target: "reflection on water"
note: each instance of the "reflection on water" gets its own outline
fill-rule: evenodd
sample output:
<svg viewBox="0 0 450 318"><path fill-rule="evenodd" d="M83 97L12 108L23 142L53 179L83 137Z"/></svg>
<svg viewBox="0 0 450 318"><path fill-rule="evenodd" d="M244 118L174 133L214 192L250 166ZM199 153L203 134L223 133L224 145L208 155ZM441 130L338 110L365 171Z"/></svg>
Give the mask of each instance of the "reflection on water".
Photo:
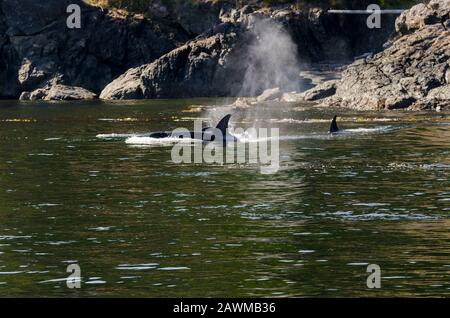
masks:
<svg viewBox="0 0 450 318"><path fill-rule="evenodd" d="M233 126L246 128L252 125L280 128L280 171L273 175L263 175L255 165L173 164L170 160L170 146L136 147L125 142L129 138L157 130L167 130L181 126L192 128L192 118L205 118L215 100L180 100L104 104L100 103L18 104L13 107L1 107L14 102L1 102L0 111L0 296L124 296L129 297L210 296L411 296L450 295L450 183L450 118L448 114L376 113L340 112L343 134L335 136L326 135L332 111L312 108L307 105L274 105L269 109L233 114ZM377 290L366 289L367 264L380 264L382 271L382 288ZM82 276L82 289L66 288L66 267L71 264L80 264Z"/></svg>

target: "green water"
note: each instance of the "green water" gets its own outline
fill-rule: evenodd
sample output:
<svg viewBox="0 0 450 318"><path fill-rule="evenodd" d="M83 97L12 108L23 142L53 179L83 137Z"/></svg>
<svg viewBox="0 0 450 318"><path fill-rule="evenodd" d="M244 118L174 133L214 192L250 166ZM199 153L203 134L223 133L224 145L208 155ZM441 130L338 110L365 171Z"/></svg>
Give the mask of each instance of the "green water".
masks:
<svg viewBox="0 0 450 318"><path fill-rule="evenodd" d="M257 165L177 164L171 163L171 147L128 145L125 135L114 138L97 138L99 134L137 134L155 130L191 127L193 118L208 118L213 108L224 101L191 100L187 101L152 101L129 103L49 103L23 104L5 101L0 103L0 296L98 296L153 297L348 296L450 296L450 114L393 112L389 113L357 113L339 110L341 117L340 125L349 133L333 137L327 136L328 120L336 110L313 109L308 105L273 105L233 111L234 126L249 127L257 117L260 123L280 128L280 171L271 175L261 174ZM66 287L66 267L74 262L81 267L82 282L80 290ZM382 270L381 289L367 289L367 264L378 264Z"/></svg>

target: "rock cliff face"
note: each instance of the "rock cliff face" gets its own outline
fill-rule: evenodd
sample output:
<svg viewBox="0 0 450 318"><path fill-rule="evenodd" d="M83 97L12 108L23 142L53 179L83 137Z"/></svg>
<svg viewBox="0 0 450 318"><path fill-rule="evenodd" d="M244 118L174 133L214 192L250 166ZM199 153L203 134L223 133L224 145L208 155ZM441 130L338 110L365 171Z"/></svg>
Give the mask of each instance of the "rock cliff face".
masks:
<svg viewBox="0 0 450 318"><path fill-rule="evenodd" d="M176 24L186 33L194 37L199 35L209 30L220 23L220 19L221 13L231 8L231 4L232 3L214 0L188 1L176 1L154 0L148 9L148 13L152 18L166 21L170 23Z"/></svg>
<svg viewBox="0 0 450 318"><path fill-rule="evenodd" d="M357 18L331 15L318 8L306 7L299 10L289 5L265 8L258 6L246 6L237 10L230 4L219 6L216 1L203 1L198 5L179 2L175 13L162 6L151 8L153 12L149 17L120 13L86 5L80 0L0 0L0 98L39 98L52 88L72 87L74 92L80 88L90 91L90 94L69 94L67 98L100 95L105 98L135 98L221 96L235 95L241 92L247 68L243 62L248 57L247 50L256 37L251 32L251 26L255 19L262 18L278 23L288 32L295 46L295 53L301 63L312 63L320 61L341 62L367 51L376 51L387 38L394 25L391 17L383 21L384 29L366 32L365 17ZM82 29L68 29L66 25L67 14L66 9L69 4L79 4L82 9ZM256 87L254 93L263 90L268 87ZM285 78L290 79L289 69ZM66 96L63 90L59 96Z"/></svg>
<svg viewBox="0 0 450 318"><path fill-rule="evenodd" d="M257 7L246 6L239 10L233 9L221 15L222 23L183 46L165 55L154 62L128 71L106 87L100 95L101 99L122 99L215 96L233 96L244 95L249 96L261 93L266 89L278 86L285 90L299 90L303 85L302 80L299 76L299 65L325 60L335 62L343 61L366 50L377 50L377 43L381 46L382 33L369 31L368 45L356 45L359 35L354 32L346 32L347 29L352 29L351 24L340 23L337 17L326 14L322 9L314 8L300 11L288 6L262 9ZM255 68L253 76L249 79L248 72L250 68ZM259 77L267 77L265 83L258 83ZM365 27L365 21L359 20L361 29ZM290 37L283 43L279 37ZM292 51L293 56L289 56L287 50ZM283 80L271 80L282 76ZM248 84L249 81L256 82L256 85ZM277 68L272 66L281 63ZM290 41L292 45L284 43Z"/></svg>
<svg viewBox="0 0 450 318"><path fill-rule="evenodd" d="M108 14L98 8L89 7L76 0L48 0L44 1L26 0L0 0L0 51L2 55L0 74L0 97L16 98L23 92L32 91L45 87L56 78L65 85L82 87L98 93L113 79L131 67L150 62L175 48L188 39L187 35L172 27L158 24L137 16L127 17ZM68 29L66 23L67 16L66 9L71 2L82 6L82 29Z"/></svg>
<svg viewBox="0 0 450 318"><path fill-rule="evenodd" d="M230 26L224 27L224 32L219 32L209 37L193 41L167 54L150 64L131 69L107 86L99 97L103 99L140 99L180 97L205 96L232 96L240 91L244 71L239 60L241 57L239 53L243 51L242 46L245 46L247 42L245 33L240 32L238 27Z"/></svg>
<svg viewBox="0 0 450 318"><path fill-rule="evenodd" d="M396 21L396 37L389 43L384 51L373 56L355 62L344 71L341 80L325 83L304 94L306 100L319 100L320 104L326 106L337 106L361 109L381 110L386 109L441 109L450 107L450 0L433 0L426 4L420 4L403 13ZM320 92L326 92L320 96Z"/></svg>
<svg viewBox="0 0 450 318"><path fill-rule="evenodd" d="M13 98L17 96L19 89L17 74L16 70L17 70L18 59L15 52L10 43L9 38L6 33L8 29L3 11L0 6L0 98Z"/></svg>

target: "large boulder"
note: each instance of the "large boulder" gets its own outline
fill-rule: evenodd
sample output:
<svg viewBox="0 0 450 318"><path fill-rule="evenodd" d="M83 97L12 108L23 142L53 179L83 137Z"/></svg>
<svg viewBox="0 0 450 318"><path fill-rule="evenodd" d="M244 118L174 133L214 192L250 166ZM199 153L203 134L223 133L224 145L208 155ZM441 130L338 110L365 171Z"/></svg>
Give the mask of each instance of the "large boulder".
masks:
<svg viewBox="0 0 450 318"><path fill-rule="evenodd" d="M218 33L206 38L200 38L172 51L150 64L131 69L114 81L105 87L100 96L103 99L127 99L184 97L201 96L228 96L237 94L241 87L241 83L245 70L241 66L239 53L243 51L241 47L246 45L246 41L242 39L245 35L234 26L229 26L224 33Z"/></svg>
<svg viewBox="0 0 450 318"><path fill-rule="evenodd" d="M327 81L321 85L315 87L303 93L304 99L307 101L314 101L322 99L333 95L336 93L337 85L336 86L337 82L337 81L330 80L332 81Z"/></svg>
<svg viewBox="0 0 450 318"><path fill-rule="evenodd" d="M261 102L263 102L275 100L279 99L283 94L283 93L278 87L276 88L268 89L266 90L260 95L256 98L256 101L260 103Z"/></svg>
<svg viewBox="0 0 450 318"><path fill-rule="evenodd" d="M431 25L439 23L443 23L448 20L450 12L450 0L432 0L427 4L421 3L402 13L397 19L395 23L395 28L398 33L403 35L408 34L425 27L427 25Z"/></svg>
<svg viewBox="0 0 450 318"><path fill-rule="evenodd" d="M450 0L433 0L428 5L420 4L405 12L398 18L397 23L398 32L397 36L383 52L357 61L348 67L342 74L342 79L334 83L336 87L335 92L332 96L323 96L319 103L325 106L339 106L360 109L380 110L385 109L441 109L449 105L448 82L450 66L450 30L447 26L449 22ZM313 90L317 91L323 90L329 84L324 83Z"/></svg>
<svg viewBox="0 0 450 318"><path fill-rule="evenodd" d="M96 94L89 91L83 88L79 87L70 86L59 84L55 84L53 85L49 85L43 88L30 92L22 92L22 93L19 99L22 100L37 100L56 101L60 101L67 100L65 101L78 100L91 100L96 98Z"/></svg>

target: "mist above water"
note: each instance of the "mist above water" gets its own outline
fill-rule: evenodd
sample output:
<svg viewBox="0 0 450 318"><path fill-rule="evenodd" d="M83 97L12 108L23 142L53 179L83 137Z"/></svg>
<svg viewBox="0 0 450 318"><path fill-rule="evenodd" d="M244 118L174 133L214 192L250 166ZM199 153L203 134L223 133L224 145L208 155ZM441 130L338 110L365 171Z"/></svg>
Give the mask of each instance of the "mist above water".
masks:
<svg viewBox="0 0 450 318"><path fill-rule="evenodd" d="M250 45L243 63L246 63L246 71L240 95L243 96L255 96L261 94L264 90L277 87L284 91L299 91L301 87L300 71L296 45L290 35L282 25L274 21L266 19L256 19L250 27L250 31L254 36L254 40Z"/></svg>
<svg viewBox="0 0 450 318"><path fill-rule="evenodd" d="M258 17L254 17L255 19L248 24L249 40L247 48L242 54L241 67L246 70L242 81L242 85L238 96L247 97L254 97L259 95L268 89L279 88L281 92L290 92L294 91L299 92L304 90L302 79L300 76L300 62L298 56L298 49L296 45L288 32L282 24L275 21ZM208 109L205 115L210 126L214 126L221 118L227 114L232 114L230 125L238 122L245 123L244 127L252 127L257 128L263 126L266 128L270 127L268 120L272 117L273 108L260 105L256 105L249 108L237 110L233 105L228 104ZM278 104L276 108L282 107Z"/></svg>

